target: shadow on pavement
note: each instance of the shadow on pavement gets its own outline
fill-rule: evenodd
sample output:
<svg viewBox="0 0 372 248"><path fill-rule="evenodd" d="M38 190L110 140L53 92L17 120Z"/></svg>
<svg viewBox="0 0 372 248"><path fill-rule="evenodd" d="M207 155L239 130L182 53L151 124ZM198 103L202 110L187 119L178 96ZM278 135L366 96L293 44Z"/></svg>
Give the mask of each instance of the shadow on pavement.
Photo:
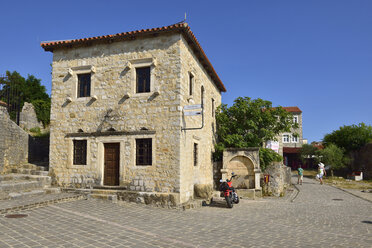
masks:
<svg viewBox="0 0 372 248"><path fill-rule="evenodd" d="M209 204L205 206L207 206L207 207L222 208L227 208L227 206L225 201L214 201Z"/></svg>

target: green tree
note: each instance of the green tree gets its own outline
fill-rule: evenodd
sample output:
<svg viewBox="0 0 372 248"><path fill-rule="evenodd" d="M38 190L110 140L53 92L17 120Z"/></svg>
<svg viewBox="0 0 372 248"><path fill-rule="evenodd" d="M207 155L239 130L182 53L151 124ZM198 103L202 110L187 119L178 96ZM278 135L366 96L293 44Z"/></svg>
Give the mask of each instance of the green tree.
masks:
<svg viewBox="0 0 372 248"><path fill-rule="evenodd" d="M6 78L0 82L4 85L0 92L0 100L6 102L11 105L19 104L21 110L25 101L33 104L38 118L43 124L45 126L49 124L50 102L50 98L46 91L45 86L41 85L41 80L32 75L28 75L27 80L23 77L16 71L11 72L6 70ZM8 92L17 92L18 92L14 99L9 103L7 98ZM15 120L15 111L11 111L10 116Z"/></svg>
<svg viewBox="0 0 372 248"><path fill-rule="evenodd" d="M35 100L31 102L33 104L37 117L38 121L42 122L45 128L50 122L50 117L51 101L49 100Z"/></svg>
<svg viewBox="0 0 372 248"><path fill-rule="evenodd" d="M332 143L345 150L345 152L349 154L352 152L357 151L362 147L368 143L372 141L372 126L366 125L363 123L356 125L346 126L340 127L339 130L334 131L330 134L325 135L323 140L326 145Z"/></svg>
<svg viewBox="0 0 372 248"><path fill-rule="evenodd" d="M331 171L331 175L333 176L333 172L334 170L338 170L346 167L346 164L349 163L349 159L344 154L345 150L342 148L340 148L334 144L331 143L326 147L322 150L317 151L317 153L321 159L325 164L330 166Z"/></svg>
<svg viewBox="0 0 372 248"><path fill-rule="evenodd" d="M276 136L283 132L289 132L292 127L297 127L298 125L294 123L292 114L280 107L273 108L271 102L261 99L252 99L248 97L238 97L234 102L234 104L230 107L223 103L219 108L216 114L217 130L218 141L214 155L214 160L221 160L223 150L227 148L263 147L265 142L271 140L276 140ZM270 162L281 160L281 157L270 150L269 149L261 148L260 153L261 167L265 168Z"/></svg>
<svg viewBox="0 0 372 248"><path fill-rule="evenodd" d="M300 153L300 157L302 162L305 163L310 159L312 159L316 157L316 154L318 150L318 148L312 145L308 144L304 144L301 148Z"/></svg>

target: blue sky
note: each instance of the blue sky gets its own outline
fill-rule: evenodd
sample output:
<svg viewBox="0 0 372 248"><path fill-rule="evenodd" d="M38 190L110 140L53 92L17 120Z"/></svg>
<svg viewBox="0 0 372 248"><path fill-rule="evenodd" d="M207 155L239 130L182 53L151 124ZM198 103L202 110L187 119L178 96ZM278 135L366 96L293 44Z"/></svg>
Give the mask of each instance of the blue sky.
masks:
<svg viewBox="0 0 372 248"><path fill-rule="evenodd" d="M187 21L226 87L227 91L222 97L224 103L231 104L237 96L248 96L272 101L274 106L298 106L303 112L303 134L310 142L321 140L325 134L337 129L341 126L355 124L362 122L372 126L372 0L276 0L216 1L116 1L112 0L100 1L71 0L57 1L13 1L2 1L0 19L0 74L4 74L6 70L17 71L25 77L30 73L41 79L50 94L51 86L51 71L52 53L43 51L40 45L40 41L71 39L95 36L169 25L183 20L186 11Z"/></svg>

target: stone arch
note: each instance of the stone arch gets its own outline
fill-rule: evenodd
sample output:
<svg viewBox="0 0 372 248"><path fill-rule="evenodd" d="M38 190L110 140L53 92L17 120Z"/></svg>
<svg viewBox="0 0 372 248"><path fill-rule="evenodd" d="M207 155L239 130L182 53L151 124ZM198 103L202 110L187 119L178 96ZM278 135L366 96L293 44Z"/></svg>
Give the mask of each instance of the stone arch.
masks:
<svg viewBox="0 0 372 248"><path fill-rule="evenodd" d="M260 184L260 179L261 173L259 161L259 148L255 148L229 148L224 150L223 155L223 165L221 171L222 175L222 179L230 179L232 171L237 175L232 181L235 188L240 189L261 189Z"/></svg>
<svg viewBox="0 0 372 248"><path fill-rule="evenodd" d="M254 165L252 161L249 157L245 156L235 156L228 162L227 167L227 174L230 175L233 171L236 176L232 181L232 184L234 188L241 189L245 189L254 188Z"/></svg>

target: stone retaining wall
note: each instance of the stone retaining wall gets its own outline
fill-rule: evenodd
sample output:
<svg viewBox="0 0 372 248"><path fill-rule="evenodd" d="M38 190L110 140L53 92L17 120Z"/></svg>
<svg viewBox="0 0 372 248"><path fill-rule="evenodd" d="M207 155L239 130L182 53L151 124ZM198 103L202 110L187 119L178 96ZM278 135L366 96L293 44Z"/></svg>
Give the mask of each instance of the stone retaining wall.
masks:
<svg viewBox="0 0 372 248"><path fill-rule="evenodd" d="M42 129L43 127L42 123L37 120L37 116L33 105L31 103L25 102L21 112L20 113L20 127L29 130L33 128L38 128Z"/></svg>
<svg viewBox="0 0 372 248"><path fill-rule="evenodd" d="M268 183L263 183L263 188L264 194L278 196L283 196L285 192L286 188L288 188L291 184L291 168L284 165L280 163L276 163L271 165L265 170L264 175L269 175L270 178Z"/></svg>
<svg viewBox="0 0 372 248"><path fill-rule="evenodd" d="M5 107L0 107L0 173L4 173L8 166L20 164L27 163L28 157L28 143L29 135L15 123L11 120L7 111Z"/></svg>

